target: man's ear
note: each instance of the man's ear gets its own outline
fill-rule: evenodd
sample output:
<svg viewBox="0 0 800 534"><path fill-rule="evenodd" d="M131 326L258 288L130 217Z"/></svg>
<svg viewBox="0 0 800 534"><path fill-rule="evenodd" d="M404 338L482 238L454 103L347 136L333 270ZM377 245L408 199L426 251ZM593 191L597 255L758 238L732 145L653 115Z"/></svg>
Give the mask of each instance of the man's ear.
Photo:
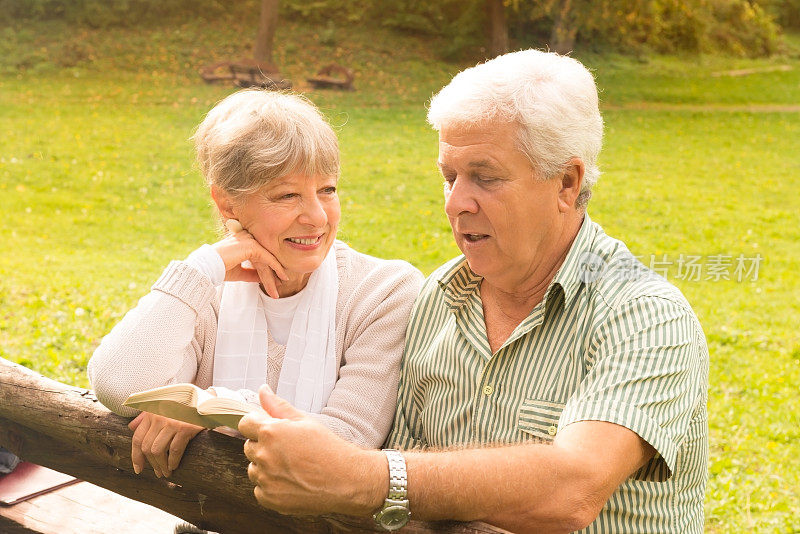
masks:
<svg viewBox="0 0 800 534"><path fill-rule="evenodd" d="M211 185L210 191L212 199L215 203L220 214L225 219L237 219L233 209L234 204L230 195L216 185Z"/></svg>
<svg viewBox="0 0 800 534"><path fill-rule="evenodd" d="M583 161L578 157L570 159L566 164L564 172L561 178L561 188L559 192L559 210L562 212L574 211L577 198L580 193L583 181L585 169Z"/></svg>

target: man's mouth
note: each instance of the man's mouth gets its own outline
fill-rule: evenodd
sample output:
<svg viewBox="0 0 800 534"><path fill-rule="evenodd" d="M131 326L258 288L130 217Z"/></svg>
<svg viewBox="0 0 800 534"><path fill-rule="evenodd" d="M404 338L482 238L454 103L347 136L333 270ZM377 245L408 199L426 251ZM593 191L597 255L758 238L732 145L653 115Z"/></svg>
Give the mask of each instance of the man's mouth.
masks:
<svg viewBox="0 0 800 534"><path fill-rule="evenodd" d="M474 242L479 241L485 238L488 238L489 236L485 234L469 233L465 233L464 236L467 241Z"/></svg>

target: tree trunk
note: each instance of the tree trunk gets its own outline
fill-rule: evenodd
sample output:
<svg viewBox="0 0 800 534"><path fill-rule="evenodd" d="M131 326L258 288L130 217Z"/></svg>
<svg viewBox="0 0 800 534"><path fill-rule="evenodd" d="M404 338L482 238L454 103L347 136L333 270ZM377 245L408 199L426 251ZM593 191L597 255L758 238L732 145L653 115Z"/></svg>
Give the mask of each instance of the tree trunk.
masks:
<svg viewBox="0 0 800 534"><path fill-rule="evenodd" d="M489 15L490 27L489 55L493 57L507 53L509 49L508 27L503 0L487 0L487 7Z"/></svg>
<svg viewBox="0 0 800 534"><path fill-rule="evenodd" d="M572 0L561 0L556 6L556 12L550 40L551 50L561 54L565 54L571 52L574 46L577 32L577 26L575 19L572 15L572 9L573 5Z"/></svg>
<svg viewBox="0 0 800 534"><path fill-rule="evenodd" d="M253 57L258 63L273 66L273 48L274 36L277 28L279 0L261 0L261 6L258 30L253 50ZM272 70L278 70L273 68Z"/></svg>
<svg viewBox="0 0 800 534"><path fill-rule="evenodd" d="M253 486L247 478L248 459L243 455L243 439L205 430L190 441L179 467L168 479L157 479L148 467L139 476L133 473L130 456L132 434L127 427L128 420L110 412L99 403L91 392L47 379L21 366L0 358L0 444L24 459L74 476L135 500L150 504L203 528L226 534L249 533L325 534L347 532L382 532L371 518L331 515L315 517L282 515L259 506L253 495ZM503 531L482 523L431 523L412 521L403 529L410 534L435 532L457 534L489 534ZM6 532L7 528L0 522L0 531Z"/></svg>

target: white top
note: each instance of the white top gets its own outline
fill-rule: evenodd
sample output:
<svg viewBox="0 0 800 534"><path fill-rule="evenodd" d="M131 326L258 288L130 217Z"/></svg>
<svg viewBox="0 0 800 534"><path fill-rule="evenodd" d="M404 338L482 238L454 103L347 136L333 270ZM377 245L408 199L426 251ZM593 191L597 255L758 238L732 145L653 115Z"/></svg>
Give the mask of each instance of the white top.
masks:
<svg viewBox="0 0 800 534"><path fill-rule="evenodd" d="M307 289L305 288L294 295L277 299L273 299L262 292L261 298L264 306L269 333L278 344L285 346L287 343L293 318L302 294Z"/></svg>

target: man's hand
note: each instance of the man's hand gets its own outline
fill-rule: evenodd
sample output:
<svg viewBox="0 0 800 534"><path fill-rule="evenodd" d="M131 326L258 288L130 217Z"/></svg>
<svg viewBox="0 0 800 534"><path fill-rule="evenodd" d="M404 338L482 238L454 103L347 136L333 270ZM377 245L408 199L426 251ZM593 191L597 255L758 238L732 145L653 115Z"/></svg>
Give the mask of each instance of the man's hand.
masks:
<svg viewBox="0 0 800 534"><path fill-rule="evenodd" d="M169 477L178 466L189 441L204 428L143 411L127 425L134 433L132 440L132 462L135 473L140 474L144 466L146 458L154 470L156 477Z"/></svg>
<svg viewBox="0 0 800 534"><path fill-rule="evenodd" d="M266 413L251 413L240 420L239 431L248 439L244 446L244 452L251 462L248 468L248 476L255 485L254 494L260 505L285 514L319 515L332 512L356 515L366 515L380 506L384 499L388 488L388 470L386 458L380 451L365 451L339 438L307 415L297 410L284 400L278 397L265 385L259 391L260 402Z"/></svg>

